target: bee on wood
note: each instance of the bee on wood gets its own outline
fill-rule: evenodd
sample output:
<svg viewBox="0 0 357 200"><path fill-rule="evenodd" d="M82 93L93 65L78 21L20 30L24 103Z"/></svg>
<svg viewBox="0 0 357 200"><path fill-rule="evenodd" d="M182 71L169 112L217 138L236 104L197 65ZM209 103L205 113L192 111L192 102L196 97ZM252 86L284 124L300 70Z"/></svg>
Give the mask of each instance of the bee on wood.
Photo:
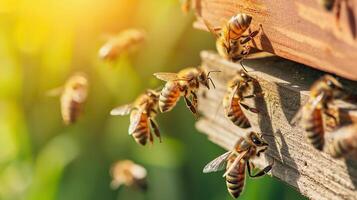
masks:
<svg viewBox="0 0 357 200"><path fill-rule="evenodd" d="M245 115L242 109L243 108L255 113L258 113L258 110L250 107L242 102L247 98L252 98L258 96L255 94L247 95L251 87L250 83L254 80L254 79L242 70L241 70L229 81L227 86L228 90L223 100L223 105L225 112L226 116L236 125L242 128L247 128L252 127L248 119Z"/></svg>
<svg viewBox="0 0 357 200"><path fill-rule="evenodd" d="M323 116L325 115L337 121L336 117L330 113L329 106L334 100L339 99L344 99L348 97L346 92L343 87L341 83L331 75L325 75L314 83L310 89L310 97L307 103L303 106L299 110L292 120L292 124L296 124L297 121L300 121L305 130L307 134L308 141L318 150L322 150L324 146L325 125Z"/></svg>
<svg viewBox="0 0 357 200"><path fill-rule="evenodd" d="M269 172L272 168L273 164L269 165L262 170L257 173L253 175L251 170L254 169L254 165L249 161L257 156L266 151L268 146L267 142L262 138L261 134L253 132L248 132L244 138L240 138L237 142L233 150L229 151L218 157L206 165L203 170L203 173L209 173L227 169L223 176L226 178L226 183L228 191L233 198L238 198L243 189L245 181L245 170L247 166L248 171L248 175L253 178L262 176Z"/></svg>
<svg viewBox="0 0 357 200"><path fill-rule="evenodd" d="M159 100L159 107L161 112L167 112L173 109L176 104L182 95L184 98L187 106L194 115L197 116L197 91L200 85L204 85L206 88L210 89L209 80L215 88L215 86L212 80L209 76L211 72L219 72L217 71L211 71L207 73L200 67L196 68L186 68L182 70L177 73L167 73L163 72L155 73L154 76L161 80L166 81L165 85L161 92Z"/></svg>
<svg viewBox="0 0 357 200"><path fill-rule="evenodd" d="M129 160L121 160L123 161L118 161L112 165L111 169L110 170L110 175L112 176L111 187L114 189L116 189L123 185L127 186L128 187L134 187L139 189L143 191L147 191L147 172L145 168L140 165L134 163L133 161Z"/></svg>
<svg viewBox="0 0 357 200"><path fill-rule="evenodd" d="M332 157L337 158L353 156L357 157L357 123L354 124L345 126L335 131L328 135L328 140L327 146L328 152Z"/></svg>
<svg viewBox="0 0 357 200"><path fill-rule="evenodd" d="M159 98L159 92L152 90L147 90L144 94L140 95L132 104L128 104L117 107L113 109L110 113L112 115L119 115L121 116L130 114L130 118L129 135L132 135L137 143L142 145L146 145L148 139L153 144L153 136L152 132L158 137L161 143L161 138L159 128L155 120L155 118L158 112Z"/></svg>
<svg viewBox="0 0 357 200"><path fill-rule="evenodd" d="M203 20L205 24L208 29L216 38L216 48L219 55L228 60L235 62L242 61L244 57L248 55L250 50L250 43L253 38L257 36L261 29L261 25L259 30L253 31L246 34L245 33L249 28L253 17L243 13L239 13L232 17L221 27L213 27L207 20Z"/></svg>
<svg viewBox="0 0 357 200"><path fill-rule="evenodd" d="M116 60L123 52L126 52L130 50L135 46L136 46L144 41L146 37L146 33L144 31L135 29L128 29L121 32L115 37L110 38L99 50L99 58L110 61Z"/></svg>
<svg viewBox="0 0 357 200"><path fill-rule="evenodd" d="M81 112L82 112L83 106L87 98L89 85L87 77L84 74L78 73L69 78L66 82L64 86L50 90L47 94L50 96L56 96L60 95L61 112L63 120L66 125L72 124L76 122Z"/></svg>

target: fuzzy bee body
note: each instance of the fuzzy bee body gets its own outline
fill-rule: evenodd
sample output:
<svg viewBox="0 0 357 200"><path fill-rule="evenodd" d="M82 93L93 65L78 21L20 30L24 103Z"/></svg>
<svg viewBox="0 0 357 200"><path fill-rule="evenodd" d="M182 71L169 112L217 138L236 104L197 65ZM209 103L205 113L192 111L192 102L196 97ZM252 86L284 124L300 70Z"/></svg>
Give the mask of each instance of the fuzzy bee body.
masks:
<svg viewBox="0 0 357 200"><path fill-rule="evenodd" d="M294 124L296 120L300 120L302 127L306 130L308 140L316 149L321 150L323 149L325 142L325 123L324 116L332 117L336 121L337 119L330 113L329 105L335 100L348 98L349 96L342 86L340 82L332 76L328 75L324 75L314 83L310 89L310 97L307 103L303 106L300 109L291 122Z"/></svg>
<svg viewBox="0 0 357 200"><path fill-rule="evenodd" d="M130 113L130 118L129 135L132 135L134 139L137 143L145 146L148 140L153 144L153 133L161 140L160 132L159 131L158 126L155 121L155 118L158 112L159 108L159 93L153 90L147 90L144 94L140 95L134 102L133 104L129 104L121 106L115 108L111 111L111 115L126 115Z"/></svg>
<svg viewBox="0 0 357 200"><path fill-rule="evenodd" d="M110 39L100 48L98 53L100 58L104 60L112 61L117 59L122 53L128 51L133 47L141 43L145 40L146 36L146 34L144 31L136 29L128 29L119 33L118 36L114 37Z"/></svg>
<svg viewBox="0 0 357 200"><path fill-rule="evenodd" d="M224 97L223 101L223 105L225 112L226 116L236 125L242 128L247 128L251 127L251 125L248 119L244 113L241 106L243 105L251 111L255 112L255 110L246 105L242 102L244 99L244 95L248 95L247 94L251 87L249 84L249 82L253 81L253 78L248 75L248 74L241 70L238 74L233 77L228 83L227 88L228 88L227 93Z"/></svg>
<svg viewBox="0 0 357 200"><path fill-rule="evenodd" d="M243 190L244 188L245 178L245 174L246 162L243 158L242 160L240 160L238 164L234 166L230 172L226 175L226 184L228 192L235 198L238 198ZM229 169L233 163L234 162L234 158L233 160L229 160L227 163L226 169Z"/></svg>
<svg viewBox="0 0 357 200"><path fill-rule="evenodd" d="M161 112L167 112L173 109L173 108L182 96L185 98L186 105L190 110L193 114L197 115L197 93L196 95L198 89L201 84L209 89L209 81L213 83L209 75L210 72L206 73L201 67L195 68L186 68L182 70L177 73L169 73L163 72L155 73L154 76L161 80L166 81L165 85L161 92L159 100L159 107Z"/></svg>
<svg viewBox="0 0 357 200"><path fill-rule="evenodd" d="M258 34L260 30L254 31L249 33L245 35L244 34L249 28L253 17L243 13L239 13L232 17L220 28L216 28L204 20L205 23L210 32L214 34L216 38L216 48L219 55L226 59L234 62L241 61L245 56L249 54L250 48L250 43L253 38Z"/></svg>
<svg viewBox="0 0 357 200"><path fill-rule="evenodd" d="M321 150L323 149L324 143L324 137L325 131L324 126L324 122L321 108L317 108L310 112L308 112L312 114L308 115L304 115L302 120L305 125L305 130L307 135L306 135L308 140L316 149ZM308 106L304 108L307 109L313 109Z"/></svg>
<svg viewBox="0 0 357 200"><path fill-rule="evenodd" d="M173 109L174 105L175 106L182 95L182 92L179 84L175 82L167 82L164 87L161 93L159 100L159 107L161 112L167 112Z"/></svg>
<svg viewBox="0 0 357 200"><path fill-rule="evenodd" d="M250 163L250 159L254 158L267 150L268 144L263 140L262 136L254 132L248 132L244 138L240 138L237 142L233 150L227 152L218 157L209 163L204 167L203 172L206 173L214 172L225 169L227 170L223 176L226 178L226 183L227 189L233 198L238 198L244 188L246 168L248 169L248 175L251 177L259 177L267 173L271 170L272 166L273 165L269 165L253 176L251 172L252 163Z"/></svg>
<svg viewBox="0 0 357 200"><path fill-rule="evenodd" d="M112 180L111 185L112 189L116 189L124 185L128 187L134 187L143 191L146 191L147 187L147 172L145 168L140 165L137 164L130 160L121 160L113 164L110 170L110 173L112 177Z"/></svg>
<svg viewBox="0 0 357 200"><path fill-rule="evenodd" d="M60 96L60 102L61 114L64 124L69 125L75 123L78 119L83 109L83 107L87 99L89 84L88 80L85 74L80 73L76 73L76 74L70 77L63 86L48 91L47 95L52 96Z"/></svg>
<svg viewBox="0 0 357 200"><path fill-rule="evenodd" d="M142 112L141 113L137 110L133 110L130 115L130 124L135 123L135 118L139 117L139 121L138 123L134 128L131 133L137 143L142 145L146 145L148 138L149 140L150 131L151 131L149 126L148 117L146 113Z"/></svg>

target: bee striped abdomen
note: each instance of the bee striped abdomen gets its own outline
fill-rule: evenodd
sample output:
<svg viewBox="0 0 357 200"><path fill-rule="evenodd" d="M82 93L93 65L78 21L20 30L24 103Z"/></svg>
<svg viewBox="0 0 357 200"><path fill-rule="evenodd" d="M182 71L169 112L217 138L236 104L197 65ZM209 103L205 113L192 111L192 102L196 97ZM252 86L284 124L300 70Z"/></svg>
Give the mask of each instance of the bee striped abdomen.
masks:
<svg viewBox="0 0 357 200"><path fill-rule="evenodd" d="M140 120L138 124L135 128L132 134L134 138L137 143L142 145L146 145L150 133L150 129L148 123L148 117L146 113L142 113L140 117ZM137 113L138 112L134 110L131 114L131 122L132 124L132 120Z"/></svg>
<svg viewBox="0 0 357 200"><path fill-rule="evenodd" d="M323 119L321 109L315 109L310 116L305 116L304 122L305 126L305 130L307 134L307 137L309 141L316 149L321 150L323 149L324 143L324 130Z"/></svg>
<svg viewBox="0 0 357 200"><path fill-rule="evenodd" d="M226 183L228 191L234 198L238 198L240 194L243 190L245 179L245 162L246 161L242 160L227 174L226 179ZM233 162L228 162L227 165L226 169L230 169L229 168L232 163Z"/></svg>
<svg viewBox="0 0 357 200"><path fill-rule="evenodd" d="M174 82L167 82L161 92L159 99L159 107L161 112L167 112L173 109L174 105L175 106L179 99L181 95L180 87L179 87L178 83Z"/></svg>
<svg viewBox="0 0 357 200"><path fill-rule="evenodd" d="M73 123L77 120L81 110L81 103L79 103L70 98L69 94L65 96L62 96L61 103L61 111L63 120L66 125L72 124Z"/></svg>
<svg viewBox="0 0 357 200"><path fill-rule="evenodd" d="M252 18L251 16L244 14L241 13L231 18L231 22L229 23L230 37L230 38L235 40L239 39L242 35L248 28L250 25Z"/></svg>
<svg viewBox="0 0 357 200"><path fill-rule="evenodd" d="M231 105L225 106L226 116L236 125L242 128L247 128L251 127L250 123L248 119L243 112L241 107L240 106L239 102L239 98L233 98L231 102L229 102L227 103ZM229 98L228 96L225 98Z"/></svg>

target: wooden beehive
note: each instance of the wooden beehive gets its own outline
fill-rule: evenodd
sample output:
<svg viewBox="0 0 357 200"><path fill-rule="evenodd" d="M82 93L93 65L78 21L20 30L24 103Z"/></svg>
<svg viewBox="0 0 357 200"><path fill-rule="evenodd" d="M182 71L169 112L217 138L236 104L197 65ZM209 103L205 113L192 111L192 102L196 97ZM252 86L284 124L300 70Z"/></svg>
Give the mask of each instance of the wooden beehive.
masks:
<svg viewBox="0 0 357 200"><path fill-rule="evenodd" d="M334 159L327 154L316 150L306 141L304 132L299 126L293 126L289 123L298 110L308 99L308 89L312 83L326 72L330 72L351 80L357 80L357 66L356 18L354 14L357 7L357 0L342 1L340 27L335 22L334 14L324 10L317 0L298 0L292 1L278 0L196 0L195 5L197 17L194 27L208 31L202 22L203 18L215 26L219 26L223 18L227 19L240 11L252 15L253 19L252 29L256 29L260 23L263 27L263 33L254 40L253 44L255 48L273 53L278 56L259 59L245 60L244 65L248 70L250 75L259 80L259 88L264 92L264 97L253 100L248 100L247 104L257 108L261 112L258 114L246 113L252 125L252 130L274 135L274 138L268 138L269 150L264 158L254 161L261 168L274 160L272 175L294 187L302 194L311 199L357 199L357 162L353 160L339 159ZM231 149L237 140L247 131L236 126L224 116L222 105L222 98L226 91L226 83L241 68L240 64L230 62L223 59L214 52L208 51L201 52L202 66L208 70L221 70L222 72L213 76L217 88L213 90L199 89L199 110L202 116L196 125L198 130L208 135L210 140L226 149ZM342 118L350 123L357 122L356 106L340 101L337 106ZM349 90L356 92L357 83L353 81L341 80Z"/></svg>

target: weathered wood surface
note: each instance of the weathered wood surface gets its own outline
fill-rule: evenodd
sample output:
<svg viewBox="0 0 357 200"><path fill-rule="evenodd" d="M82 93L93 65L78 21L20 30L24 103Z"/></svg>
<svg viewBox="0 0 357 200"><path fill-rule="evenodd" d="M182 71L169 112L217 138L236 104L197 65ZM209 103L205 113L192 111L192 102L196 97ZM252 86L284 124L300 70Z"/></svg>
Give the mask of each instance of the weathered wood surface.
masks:
<svg viewBox="0 0 357 200"><path fill-rule="evenodd" d="M207 30L205 26L202 22L202 18L206 19L210 23L218 27L222 24L222 20L228 19L232 16L240 12L249 14L253 17L252 26L253 30L257 29L259 24L262 24L263 30L262 34L255 39L254 46L259 49L270 52L282 57L326 71L331 72L352 80L357 80L357 21L357 0L347 0L342 2L341 11L340 28L337 26L334 13L325 11L318 2L320 0L213 0L196 0L195 4L198 21L193 25L197 28Z"/></svg>
<svg viewBox="0 0 357 200"><path fill-rule="evenodd" d="M258 166L263 167L274 160L272 175L293 186L304 195L312 199L357 199L357 163L353 161L339 160L331 158L328 154L315 150L306 140L303 130L298 127L292 127L289 123L301 105L305 103L308 98L308 89L312 82L323 74L319 71L304 67L299 64L276 57L262 59L246 60L244 64L251 75L257 79L261 88L265 97L244 101L249 105L258 108L260 112L259 115L245 112L251 122L253 130L269 134L274 134L275 137L265 137L269 144L269 149L264 158L256 160ZM222 98L225 93L227 81L234 76L237 70L241 69L240 65L223 60L218 55L205 51L201 53L203 67L210 70L219 70L223 71L212 76L217 88L209 90L201 89L199 93L199 110L202 116L196 125L198 130L208 135L209 139L227 150L232 148L239 137L247 131L236 126L223 115ZM341 101L340 106L350 109L355 108ZM357 84L343 81L350 88L355 88ZM352 119L356 120L356 112L351 110ZM217 155L212 155L212 159Z"/></svg>

